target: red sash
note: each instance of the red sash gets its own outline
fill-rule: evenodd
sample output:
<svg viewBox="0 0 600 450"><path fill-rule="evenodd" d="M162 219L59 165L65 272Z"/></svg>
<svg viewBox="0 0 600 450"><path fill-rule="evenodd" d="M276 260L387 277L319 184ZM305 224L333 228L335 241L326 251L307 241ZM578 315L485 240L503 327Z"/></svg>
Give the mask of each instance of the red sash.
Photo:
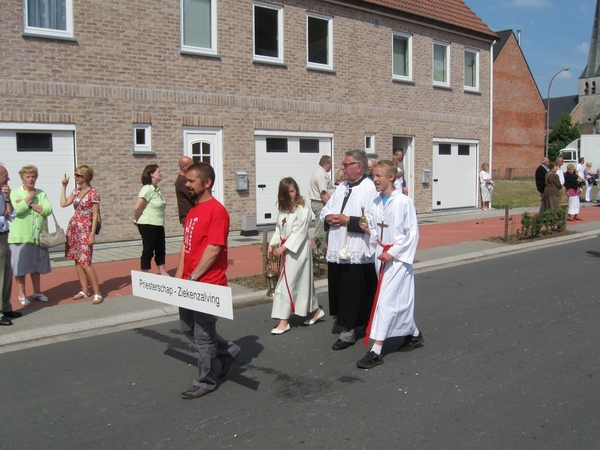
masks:
<svg viewBox="0 0 600 450"><path fill-rule="evenodd" d="M377 305L385 269L386 262L381 262L378 276L378 280L377 287L373 303L369 321L368 325L365 331L364 345L368 345L370 337L370 332L375 312ZM387 244L385 245L378 240L377 243L383 247L382 253L388 251L392 246L392 244Z"/></svg>
<svg viewBox="0 0 600 450"><path fill-rule="evenodd" d="M287 271L285 267L286 255L286 251L284 251L280 257L279 271L279 275L281 278L281 272L283 269L283 274L286 286L290 300L291 310L292 313L295 313L295 308L287 277ZM281 238L280 246L284 246L283 245L288 239Z"/></svg>

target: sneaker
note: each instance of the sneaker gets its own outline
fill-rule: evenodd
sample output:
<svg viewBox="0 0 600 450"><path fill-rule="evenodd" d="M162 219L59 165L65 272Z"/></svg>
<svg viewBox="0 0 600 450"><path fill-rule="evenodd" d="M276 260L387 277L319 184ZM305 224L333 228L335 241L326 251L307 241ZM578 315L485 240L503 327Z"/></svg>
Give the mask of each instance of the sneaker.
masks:
<svg viewBox="0 0 600 450"><path fill-rule="evenodd" d="M424 342L424 337L422 332L418 332L420 333L416 336L405 336L404 342L398 349L399 352L407 352L411 351Z"/></svg>
<svg viewBox="0 0 600 450"><path fill-rule="evenodd" d="M185 399L192 399L199 398L211 392L209 390L202 388L198 386L192 386L187 390L181 393L182 398Z"/></svg>
<svg viewBox="0 0 600 450"><path fill-rule="evenodd" d="M362 359L357 362L357 368L369 369L373 368L378 365L385 363L382 357L376 353L370 350Z"/></svg>

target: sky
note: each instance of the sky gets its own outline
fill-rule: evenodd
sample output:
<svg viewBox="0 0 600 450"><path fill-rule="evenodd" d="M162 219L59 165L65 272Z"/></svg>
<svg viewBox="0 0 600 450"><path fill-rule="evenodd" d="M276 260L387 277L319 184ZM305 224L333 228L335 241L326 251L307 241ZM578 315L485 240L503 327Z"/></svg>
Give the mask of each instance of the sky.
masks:
<svg viewBox="0 0 600 450"><path fill-rule="evenodd" d="M578 94L578 80L586 66L595 12L596 0L571 1L561 0L462 0L494 31L513 30L516 36L517 30L521 30L521 47L536 82L542 98L547 98L549 85L553 75L565 67L569 67L568 71L561 72L552 82L550 98Z"/></svg>

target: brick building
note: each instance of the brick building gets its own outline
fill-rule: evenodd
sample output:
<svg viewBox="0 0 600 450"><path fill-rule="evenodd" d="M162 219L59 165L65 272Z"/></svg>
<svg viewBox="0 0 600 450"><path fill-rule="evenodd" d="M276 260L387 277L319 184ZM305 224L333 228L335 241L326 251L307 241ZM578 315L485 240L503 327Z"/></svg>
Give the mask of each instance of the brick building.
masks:
<svg viewBox="0 0 600 450"><path fill-rule="evenodd" d="M530 176L539 164L544 155L545 123L545 107L534 79L520 46L512 30L496 32L499 38L494 46L493 101L493 146L492 161L493 177L500 178Z"/></svg>
<svg viewBox="0 0 600 450"><path fill-rule="evenodd" d="M103 230L101 241L120 241L140 238L131 222L143 167L154 162L166 173L161 188L167 199L167 235L181 235L172 183L177 174L176 159L183 154L208 161L216 168L215 196L225 204L232 217L232 230L239 230L245 220L265 225L275 220L276 185L282 176L296 176L302 193L306 195L308 178L322 154L332 154L336 168L346 150L359 148L390 158L394 147L404 147L410 192L420 212L478 205L477 176L479 163L490 159L491 45L496 36L461 0L410 1L388 0L356 1L299 0L263 2L244 0L130 0L126 2L79 0L3 1L0 71L0 160L9 166L14 186L18 183L17 171L23 164L36 163L40 168L39 187L47 191L57 211L60 180L76 164L90 164L97 174L93 182L102 195ZM236 172L246 172L248 185L236 185ZM63 227L73 210L61 211Z"/></svg>

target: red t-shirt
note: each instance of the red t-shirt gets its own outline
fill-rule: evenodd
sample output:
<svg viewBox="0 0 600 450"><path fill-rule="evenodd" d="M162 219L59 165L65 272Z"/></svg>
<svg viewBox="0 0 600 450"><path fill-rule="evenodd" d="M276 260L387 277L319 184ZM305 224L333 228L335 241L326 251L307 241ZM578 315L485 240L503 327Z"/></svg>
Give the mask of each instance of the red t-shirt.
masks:
<svg viewBox="0 0 600 450"><path fill-rule="evenodd" d="M184 229L184 241L185 249L183 278L187 279L200 261L202 255L208 245L220 246L221 250L213 264L201 277L198 281L211 284L228 286L226 274L228 261L227 252L227 243L230 221L228 212L220 202L213 198L212 199L195 205L189 212L186 219Z"/></svg>

